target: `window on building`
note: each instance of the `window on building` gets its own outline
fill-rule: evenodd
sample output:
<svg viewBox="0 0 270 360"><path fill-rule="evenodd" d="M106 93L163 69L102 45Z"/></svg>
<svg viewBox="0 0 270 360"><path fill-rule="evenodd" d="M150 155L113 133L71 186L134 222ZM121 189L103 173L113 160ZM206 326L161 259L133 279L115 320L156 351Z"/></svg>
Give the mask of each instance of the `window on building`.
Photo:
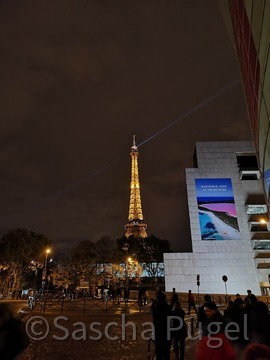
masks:
<svg viewBox="0 0 270 360"><path fill-rule="evenodd" d="M260 179L260 173L258 165L257 158L255 154L247 153L248 154L239 153L237 154L236 154L238 169L239 167L240 179L243 180L256 180Z"/></svg>
<svg viewBox="0 0 270 360"><path fill-rule="evenodd" d="M255 241L254 250L270 250L270 241Z"/></svg>
<svg viewBox="0 0 270 360"><path fill-rule="evenodd" d="M260 269L266 269L270 268L270 263L263 262L259 262L261 263L258 263L257 268Z"/></svg>
<svg viewBox="0 0 270 360"><path fill-rule="evenodd" d="M263 214L267 213L267 206L265 205L255 205L250 204L246 205L246 214L248 215L259 214Z"/></svg>
<svg viewBox="0 0 270 360"><path fill-rule="evenodd" d="M255 223L253 224L251 224L251 230L249 231L254 232L263 232L268 231L268 229L267 224Z"/></svg>
<svg viewBox="0 0 270 360"><path fill-rule="evenodd" d="M255 154L236 154L237 159L237 163L240 171L243 170L259 170L257 159Z"/></svg>
<svg viewBox="0 0 270 360"><path fill-rule="evenodd" d="M257 173L255 174L242 172L241 176L241 180L258 180L259 178Z"/></svg>
<svg viewBox="0 0 270 360"><path fill-rule="evenodd" d="M270 250L270 241L255 241L254 250Z"/></svg>

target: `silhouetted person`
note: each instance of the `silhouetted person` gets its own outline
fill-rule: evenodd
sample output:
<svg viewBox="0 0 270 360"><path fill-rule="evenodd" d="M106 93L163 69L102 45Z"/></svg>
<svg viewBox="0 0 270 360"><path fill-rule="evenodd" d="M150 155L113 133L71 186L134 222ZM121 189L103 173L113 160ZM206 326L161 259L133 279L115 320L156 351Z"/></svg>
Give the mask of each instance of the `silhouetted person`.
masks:
<svg viewBox="0 0 270 360"><path fill-rule="evenodd" d="M211 332L213 333L216 328L220 331L217 332L224 332L225 324L225 320L223 315L219 312L215 303L216 302L211 301L206 303L205 304L205 310L206 318L207 318L205 323L206 327L206 335L207 335Z"/></svg>
<svg viewBox="0 0 270 360"><path fill-rule="evenodd" d="M179 349L180 351L180 360L184 360L185 348L185 340L188 334L187 333L187 328L184 320L185 314L185 312L180 305L179 301L175 301L174 307L172 311L172 316L178 317L178 319L173 319L172 327L175 328L179 328L180 326L180 329L173 331L172 332L172 338L174 349L174 351L176 355L176 359L179 359Z"/></svg>
<svg viewBox="0 0 270 360"><path fill-rule="evenodd" d="M224 317L228 322L232 321L232 320L234 313L235 305L233 301L231 300L229 300L225 309L224 310Z"/></svg>
<svg viewBox="0 0 270 360"><path fill-rule="evenodd" d="M270 317L268 308L267 304L261 301L257 301L256 305L254 305L254 315L252 319L251 320L251 334L250 332L251 338L251 342L254 343L258 343L270 346Z"/></svg>
<svg viewBox="0 0 270 360"><path fill-rule="evenodd" d="M236 360L236 356L235 351L232 345L225 335L224 333L225 325L225 321L223 315L219 313L216 304L211 301L206 303L205 304L205 313L207 318L206 323L206 331L203 337L199 341L197 345L196 354L196 360Z"/></svg>
<svg viewBox="0 0 270 360"><path fill-rule="evenodd" d="M241 298L240 294L237 293L236 296L236 300L235 298L234 303L236 306L243 305L244 304L244 300Z"/></svg>
<svg viewBox="0 0 270 360"><path fill-rule="evenodd" d="M138 305L141 306L143 305L143 299L145 291L145 288L144 287L140 287L138 293Z"/></svg>
<svg viewBox="0 0 270 360"><path fill-rule="evenodd" d="M124 298L125 302L128 302L130 297L130 290L128 286L127 285L124 289Z"/></svg>
<svg viewBox="0 0 270 360"><path fill-rule="evenodd" d="M177 289L173 288L171 299L171 305L172 309L173 307L175 303L175 302L179 301L178 294L177 295L176 290Z"/></svg>
<svg viewBox="0 0 270 360"><path fill-rule="evenodd" d="M194 311L195 309L195 311L197 315L197 310L195 306L195 303L194 296L191 291L192 290L189 290L188 295L188 315L190 315L190 311L193 306Z"/></svg>
<svg viewBox="0 0 270 360"><path fill-rule="evenodd" d="M203 334L203 332L204 326L207 319L205 312L205 304L210 301L211 301L211 296L207 294L205 295L204 296L204 304L199 307L198 310L197 317L198 325L199 329L201 329Z"/></svg>
<svg viewBox="0 0 270 360"><path fill-rule="evenodd" d="M119 304L122 297L122 290L119 284L116 289L116 298L117 300Z"/></svg>
<svg viewBox="0 0 270 360"><path fill-rule="evenodd" d="M25 349L27 348L30 342L28 337L25 331L22 321L15 319L7 304L3 303L0 303L0 360L12 360Z"/></svg>
<svg viewBox="0 0 270 360"><path fill-rule="evenodd" d="M257 297L253 294L251 290L247 290L247 294L248 294L245 299L249 299L250 303L253 305L255 305L257 301Z"/></svg>
<svg viewBox="0 0 270 360"><path fill-rule="evenodd" d="M170 360L170 347L171 343L169 335L167 330L168 326L168 318L171 314L171 308L169 304L168 306L166 299L166 295L162 292L157 293L157 298L152 307L153 322L155 331L155 336L154 338L155 342L156 360Z"/></svg>

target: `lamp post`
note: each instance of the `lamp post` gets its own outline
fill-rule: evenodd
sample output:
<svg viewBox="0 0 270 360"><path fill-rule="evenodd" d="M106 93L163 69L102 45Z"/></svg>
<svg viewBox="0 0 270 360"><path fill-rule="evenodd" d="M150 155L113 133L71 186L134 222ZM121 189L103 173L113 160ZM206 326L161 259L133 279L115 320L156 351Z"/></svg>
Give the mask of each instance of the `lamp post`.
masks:
<svg viewBox="0 0 270 360"><path fill-rule="evenodd" d="M46 283L47 275L47 264L48 254L52 251L49 249L48 248L45 252L45 260L43 273L42 280L42 296L44 293L44 287Z"/></svg>
<svg viewBox="0 0 270 360"><path fill-rule="evenodd" d="M223 282L224 280L225 290L225 302L227 305L227 287L226 283L228 279L229 278L225 275L223 275L222 278Z"/></svg>

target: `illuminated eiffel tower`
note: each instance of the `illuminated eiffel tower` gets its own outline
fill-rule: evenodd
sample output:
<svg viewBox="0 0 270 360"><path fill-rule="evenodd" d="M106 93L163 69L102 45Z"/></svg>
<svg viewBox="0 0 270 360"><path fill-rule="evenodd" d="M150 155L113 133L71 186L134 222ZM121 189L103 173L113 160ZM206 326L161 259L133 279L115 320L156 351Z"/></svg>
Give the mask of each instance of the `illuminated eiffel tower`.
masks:
<svg viewBox="0 0 270 360"><path fill-rule="evenodd" d="M139 178L138 159L139 154L138 149L135 142L135 135L133 135L133 145L130 153L132 162L131 165L131 172L130 195L129 213L127 225L125 225L125 231L126 229L125 235L127 238L131 236L138 238L144 238L148 236L146 230L148 225L144 223L141 203L140 188Z"/></svg>

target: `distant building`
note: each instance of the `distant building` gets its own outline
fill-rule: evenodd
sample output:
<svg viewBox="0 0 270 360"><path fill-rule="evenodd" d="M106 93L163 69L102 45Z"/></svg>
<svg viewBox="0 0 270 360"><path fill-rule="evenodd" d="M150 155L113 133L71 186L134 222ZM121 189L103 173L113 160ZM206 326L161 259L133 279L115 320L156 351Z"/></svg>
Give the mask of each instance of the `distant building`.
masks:
<svg viewBox="0 0 270 360"><path fill-rule="evenodd" d="M226 6L222 6L225 22L233 40L238 54L241 69L244 88L249 117L255 145L260 170L263 180L264 190L268 205L268 209L270 209L270 41L270 0L255 0L251 1L237 0L223 0L219 2Z"/></svg>
<svg viewBox="0 0 270 360"><path fill-rule="evenodd" d="M143 238L147 237L147 231L146 233L147 225L144 221L143 218L140 190L139 173L138 160L139 152L135 142L135 134L133 137L133 145L130 152L131 158L131 173L130 194L129 213L128 217L128 221L125 226L125 235L127 238L131 236L138 238Z"/></svg>
<svg viewBox="0 0 270 360"><path fill-rule="evenodd" d="M269 281L270 271L270 230L262 183L253 142L233 142L197 142L194 160L194 168L186 169L186 181L192 244L192 253L164 253L165 277L166 291L171 291L174 287L180 292L197 291L197 274L200 279L200 293L226 293L222 278L225 274L228 279L227 284L228 293L234 294L239 293L246 294L247 289L251 289L256 294L267 294L270 289Z"/></svg>

